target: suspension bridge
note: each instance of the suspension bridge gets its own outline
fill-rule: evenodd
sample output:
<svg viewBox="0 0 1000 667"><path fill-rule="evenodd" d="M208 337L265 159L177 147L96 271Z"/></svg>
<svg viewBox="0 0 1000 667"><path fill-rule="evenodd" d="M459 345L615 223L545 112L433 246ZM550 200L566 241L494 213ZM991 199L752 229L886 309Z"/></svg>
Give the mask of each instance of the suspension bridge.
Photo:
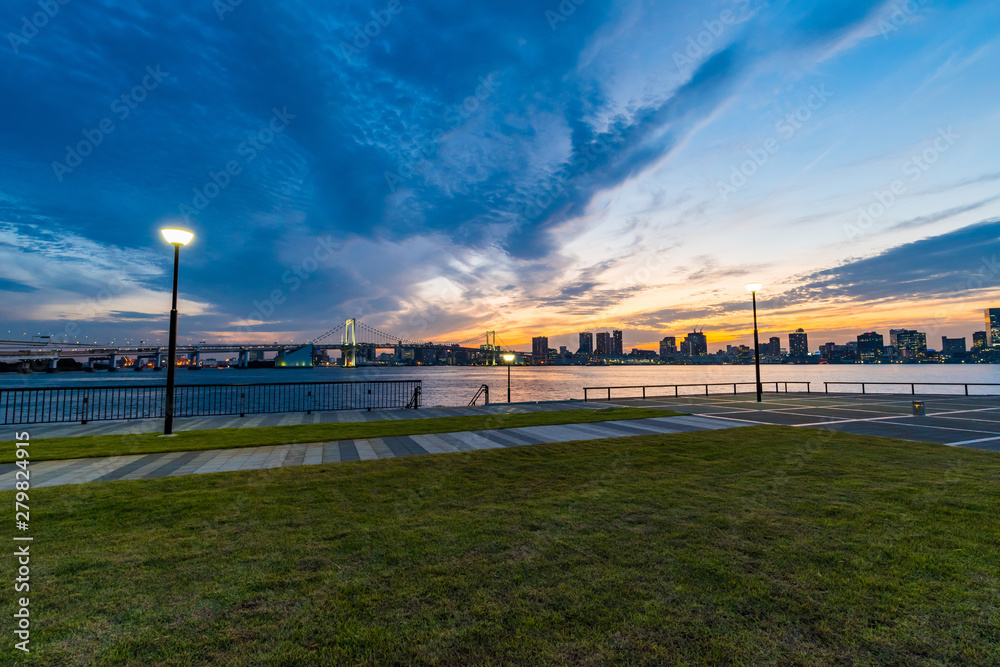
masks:
<svg viewBox="0 0 1000 667"><path fill-rule="evenodd" d="M498 365L501 354L515 352L491 329L464 340L451 343L422 342L386 332L353 318L304 343L246 344L233 343L177 345L177 359L185 359L189 368L201 368L203 354L207 358L228 354L236 355L234 366L246 367L255 360L260 360L265 353L275 353L275 367L311 367L316 359L337 351L341 354L336 364L346 367L398 364L411 365ZM43 341L0 341L0 362L20 364L19 369L26 373L35 370L57 371L59 359L88 359L84 367L92 370L99 365L116 371L118 359L129 358L135 371L150 367L157 369L164 368L167 358L167 346L133 345L110 345L102 346L79 343Z"/></svg>

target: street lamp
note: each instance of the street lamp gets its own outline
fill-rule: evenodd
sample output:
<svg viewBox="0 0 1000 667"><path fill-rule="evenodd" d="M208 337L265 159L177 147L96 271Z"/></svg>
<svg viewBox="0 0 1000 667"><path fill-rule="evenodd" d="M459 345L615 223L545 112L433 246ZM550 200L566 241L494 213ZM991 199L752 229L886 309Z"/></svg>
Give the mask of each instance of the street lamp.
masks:
<svg viewBox="0 0 1000 667"><path fill-rule="evenodd" d="M165 400L165 410L164 435L172 435L174 381L176 360L177 306L179 259L180 247L189 243L193 237L193 233L182 229L172 228L161 229L162 234L166 241L174 246L174 268L173 275L172 308L170 312L169 344L168 351L167 384Z"/></svg>
<svg viewBox="0 0 1000 667"><path fill-rule="evenodd" d="M758 283L748 283L745 288L751 292L753 301L754 335L755 368L756 372L756 387L757 403L762 402L762 387L760 373L760 359L756 303L756 292L762 288L762 284Z"/></svg>
<svg viewBox="0 0 1000 667"><path fill-rule="evenodd" d="M517 355L510 353L505 353L501 355L503 360L507 363L507 402L511 403L511 365L514 361Z"/></svg>

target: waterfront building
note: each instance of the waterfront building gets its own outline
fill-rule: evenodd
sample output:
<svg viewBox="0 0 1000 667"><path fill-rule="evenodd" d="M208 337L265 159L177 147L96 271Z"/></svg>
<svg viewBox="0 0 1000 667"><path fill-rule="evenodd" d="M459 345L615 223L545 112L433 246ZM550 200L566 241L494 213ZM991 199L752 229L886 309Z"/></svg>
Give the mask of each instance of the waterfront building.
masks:
<svg viewBox="0 0 1000 667"><path fill-rule="evenodd" d="M899 329L901 330L890 330L890 345L895 349L895 353L905 358L910 359L926 355L927 349L925 333L912 330Z"/></svg>
<svg viewBox="0 0 1000 667"><path fill-rule="evenodd" d="M986 341L987 339L985 331L978 331L973 333L972 339L973 343L972 347L974 352L976 351L983 350L986 346Z"/></svg>
<svg viewBox="0 0 1000 667"><path fill-rule="evenodd" d="M596 335L596 355L601 356L607 356L611 354L612 347L610 334L606 332L598 332Z"/></svg>
<svg viewBox="0 0 1000 667"><path fill-rule="evenodd" d="M798 357L803 357L808 356L809 352L808 339L807 335L801 327L794 332L788 334L789 342L788 346L789 352L789 356Z"/></svg>
<svg viewBox="0 0 1000 667"><path fill-rule="evenodd" d="M621 330L613 330L612 337L612 354L616 356L623 356L623 335Z"/></svg>
<svg viewBox="0 0 1000 667"><path fill-rule="evenodd" d="M884 337L880 334L876 332L867 332L857 336L857 348L859 357L863 361L874 361L882 354L884 345Z"/></svg>
<svg viewBox="0 0 1000 667"><path fill-rule="evenodd" d="M534 364L541 364L548 361L548 338L544 336L532 338L532 356Z"/></svg>
<svg viewBox="0 0 1000 667"><path fill-rule="evenodd" d="M688 334L687 335L684 342L687 346L689 352L686 352L692 356L705 355L707 354L707 336L702 332L695 331Z"/></svg>
<svg viewBox="0 0 1000 667"><path fill-rule="evenodd" d="M659 356L664 358L674 354L677 352L676 341L676 337L669 336L664 338L660 341L659 348Z"/></svg>
<svg viewBox="0 0 1000 667"><path fill-rule="evenodd" d="M965 354L967 351L965 338L949 338L943 336L941 352L947 355Z"/></svg>
<svg viewBox="0 0 1000 667"><path fill-rule="evenodd" d="M780 356L781 352L780 338L776 336L770 338L766 350L763 354L776 357Z"/></svg>
<svg viewBox="0 0 1000 667"><path fill-rule="evenodd" d="M1000 347L1000 308L989 308L984 310L986 342L986 347L993 348Z"/></svg>
<svg viewBox="0 0 1000 667"><path fill-rule="evenodd" d="M577 354L590 356L594 353L593 340L593 334L590 332L581 332L579 335L579 347L577 351Z"/></svg>

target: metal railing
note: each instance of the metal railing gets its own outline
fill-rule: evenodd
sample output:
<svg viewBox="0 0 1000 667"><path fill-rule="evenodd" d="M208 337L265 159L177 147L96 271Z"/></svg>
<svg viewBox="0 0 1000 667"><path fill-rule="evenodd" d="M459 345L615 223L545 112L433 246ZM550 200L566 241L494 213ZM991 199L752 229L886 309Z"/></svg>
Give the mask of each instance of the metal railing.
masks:
<svg viewBox="0 0 1000 667"><path fill-rule="evenodd" d="M471 401L470 400L469 406L475 406L480 396L484 396L484 405L489 405L489 385L483 384L479 389Z"/></svg>
<svg viewBox="0 0 1000 667"><path fill-rule="evenodd" d="M267 413L329 411L360 409L419 408L421 380L387 380L383 381L210 385L176 385L174 393L174 417L262 414ZM165 385L106 385L59 388L32 388L0 389L0 425L142 419L164 417Z"/></svg>
<svg viewBox="0 0 1000 667"><path fill-rule="evenodd" d="M838 385L861 386L861 394L867 394L866 386L893 386L902 387L909 386L911 390L911 395L915 395L917 386L924 387L943 386L964 388L964 395L995 395L993 394L969 394L969 387L1000 387L1000 383L959 383L937 382L879 382L857 381L832 381L828 382L824 382L824 393L829 393L829 387L832 385ZM894 392L878 392L876 393L890 394ZM859 393L858 392L843 392L841 393Z"/></svg>
<svg viewBox="0 0 1000 667"><path fill-rule="evenodd" d="M709 388L716 387L732 388L732 394L738 394L738 387L745 386L751 387L751 392L756 392L756 382L752 382L703 383L681 384L621 386L598 387L584 387L584 401L590 400L589 392L606 392L606 398L599 398L594 400L607 400L629 398L645 398L670 396L669 393L648 394L646 390L663 389L673 389L673 397L696 395L692 392L681 394L679 389L694 387L704 388L704 395L727 393L719 391L711 392ZM811 383L806 381L780 381L776 382L763 382L762 386L766 392L770 386L774 386L774 393L788 393L788 385L805 385L807 393L811 393ZM626 396L618 395L612 397L612 390L641 390L641 395Z"/></svg>

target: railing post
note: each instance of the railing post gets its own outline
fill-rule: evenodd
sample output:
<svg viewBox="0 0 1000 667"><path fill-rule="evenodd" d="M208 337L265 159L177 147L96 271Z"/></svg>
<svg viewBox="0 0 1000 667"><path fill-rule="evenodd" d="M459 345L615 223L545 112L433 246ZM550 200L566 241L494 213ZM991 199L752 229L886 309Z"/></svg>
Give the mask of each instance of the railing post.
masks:
<svg viewBox="0 0 1000 667"><path fill-rule="evenodd" d="M311 414L312 402L311 398L312 396L312 392L310 391L308 392L307 393L307 402L308 404L306 414Z"/></svg>
<svg viewBox="0 0 1000 667"><path fill-rule="evenodd" d="M915 395L915 384L913 383L911 383L911 395Z"/></svg>
<svg viewBox="0 0 1000 667"><path fill-rule="evenodd" d="M646 397L646 386L643 386L642 389L642 397L645 401Z"/></svg>
<svg viewBox="0 0 1000 667"><path fill-rule="evenodd" d="M737 393L737 383L733 383L733 392L735 396Z"/></svg>
<svg viewBox="0 0 1000 667"><path fill-rule="evenodd" d="M88 423L87 416L87 410L89 397L85 394L83 398L81 410L82 424L85 425Z"/></svg>
<svg viewBox="0 0 1000 667"><path fill-rule="evenodd" d="M709 386L706 382L705 387L705 395L708 396L709 394Z"/></svg>
<svg viewBox="0 0 1000 667"><path fill-rule="evenodd" d="M607 400L610 401L611 399L611 389L609 386L607 389Z"/></svg>
<svg viewBox="0 0 1000 667"><path fill-rule="evenodd" d="M807 386L807 393L811 393L811 382L806 382Z"/></svg>
<svg viewBox="0 0 1000 667"><path fill-rule="evenodd" d="M865 384L864 382L861 383L862 389L862 394L864 394L866 393L866 389Z"/></svg>
<svg viewBox="0 0 1000 667"><path fill-rule="evenodd" d="M675 391L675 397L678 397L679 395L679 387L676 385L674 385Z"/></svg>
<svg viewBox="0 0 1000 667"><path fill-rule="evenodd" d="M484 385L485 389L484 394L484 398L485 400L484 405L487 406L490 404L489 401L489 387L488 385Z"/></svg>
<svg viewBox="0 0 1000 667"><path fill-rule="evenodd" d="M585 387L584 390L584 401L587 402L588 400L588 388Z"/></svg>
<svg viewBox="0 0 1000 667"><path fill-rule="evenodd" d="M824 393L828 394L828 382L824 382Z"/></svg>
<svg viewBox="0 0 1000 667"><path fill-rule="evenodd" d="M968 384L966 384L964 385L965 391L965 395L967 396L969 395L968 388Z"/></svg>

